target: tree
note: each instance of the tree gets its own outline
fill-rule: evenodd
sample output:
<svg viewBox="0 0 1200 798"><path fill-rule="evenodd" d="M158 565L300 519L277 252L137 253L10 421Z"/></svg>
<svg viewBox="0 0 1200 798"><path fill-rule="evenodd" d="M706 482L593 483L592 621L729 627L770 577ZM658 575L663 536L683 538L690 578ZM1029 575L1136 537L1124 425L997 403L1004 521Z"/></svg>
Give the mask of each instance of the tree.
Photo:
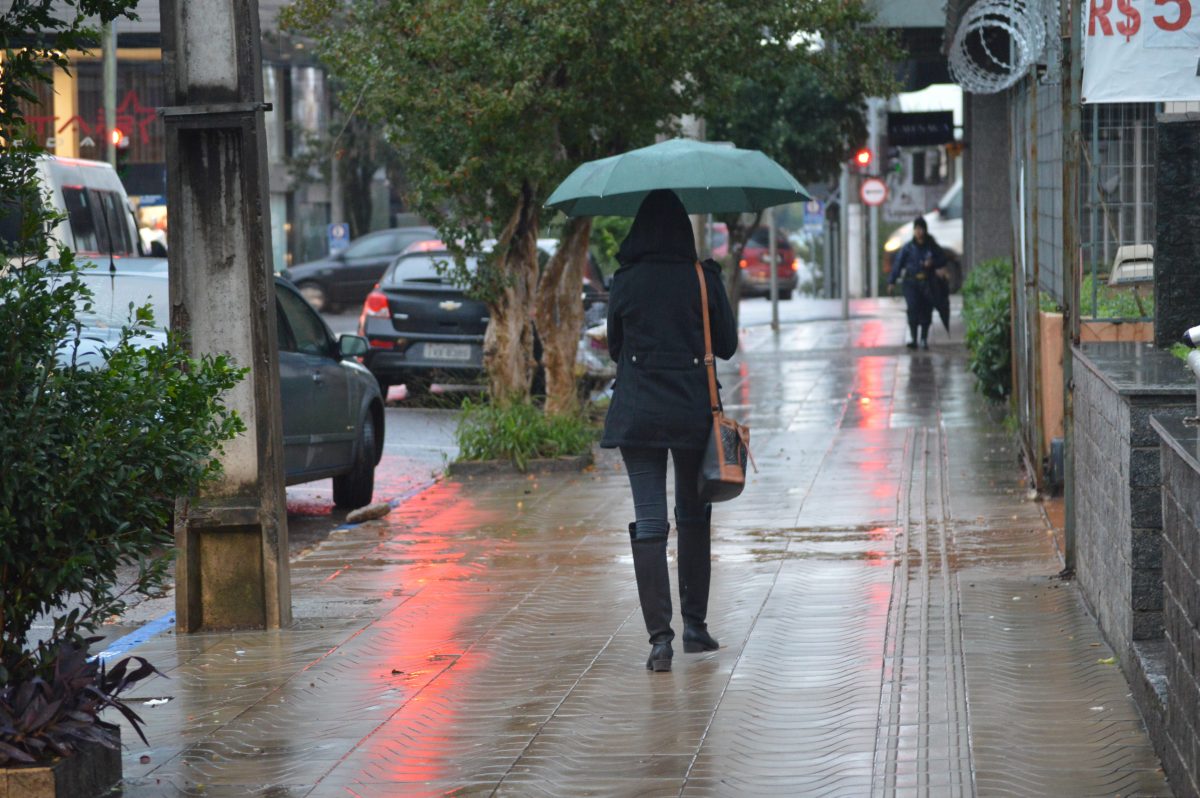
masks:
<svg viewBox="0 0 1200 798"><path fill-rule="evenodd" d="M735 101L734 79L764 62L753 56L760 50L781 50L803 30L837 31L862 20L861 3L829 0L747 2L542 0L496 3L485 0L297 0L284 22L316 40L323 60L402 153L412 179L411 202L462 254L495 237L494 251L470 282L475 293L489 302L490 320L484 354L494 400L526 399L532 367L532 315L544 345L549 411L567 411L574 405L573 354L579 326L578 293L590 222L569 220L557 255L539 275L535 246L544 198L577 163L652 143L657 134L674 132L681 116Z"/></svg>
<svg viewBox="0 0 1200 798"><path fill-rule="evenodd" d="M866 26L871 14L860 4L845 4L840 15L828 16L800 40L755 51L759 62L731 81L737 103L707 103L706 115L710 138L737 142L738 146L764 151L805 184L831 180L854 151L867 139L866 97L890 95L895 89L891 66L902 54L888 34ZM751 221L737 213L721 217L729 227L731 257L736 264L749 236L761 219L757 216ZM737 297L740 272L734 268L731 294Z"/></svg>

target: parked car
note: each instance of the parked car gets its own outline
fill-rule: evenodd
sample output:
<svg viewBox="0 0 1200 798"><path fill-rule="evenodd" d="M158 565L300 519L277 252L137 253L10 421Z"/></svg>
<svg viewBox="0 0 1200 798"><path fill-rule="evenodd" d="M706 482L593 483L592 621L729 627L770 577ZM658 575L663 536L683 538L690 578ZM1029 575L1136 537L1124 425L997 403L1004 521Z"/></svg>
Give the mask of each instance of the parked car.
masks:
<svg viewBox="0 0 1200 798"><path fill-rule="evenodd" d="M452 255L444 251L412 251L396 258L364 301L359 323L359 334L367 339L370 348L363 360L385 396L390 385L404 383L411 395L428 388L435 378L477 379L483 368L483 342L489 319L485 302L466 297L462 288L456 286L438 263L450 263ZM475 258L467 258L467 268L473 271L477 265Z"/></svg>
<svg viewBox="0 0 1200 798"><path fill-rule="evenodd" d="M56 256L60 248L69 248L81 258L103 256L105 261L140 257L144 252L131 205L123 185L114 168L106 162L42 155L36 159L36 177L50 208L62 217L50 230L51 256ZM7 244L10 252L19 239L20 219L0 198L0 239Z"/></svg>
<svg viewBox="0 0 1200 798"><path fill-rule="evenodd" d="M760 227L752 231L744 247L739 262L742 284L741 291L743 297L770 296L769 231L767 227ZM796 288L798 280L797 273L798 265L792 245L783 231L776 231L776 268L778 296L780 300L790 300Z"/></svg>
<svg viewBox="0 0 1200 798"><path fill-rule="evenodd" d="M949 188L934 208L923 214L929 233L944 251L947 259L946 267L951 292L957 291L961 287L962 279L961 263L963 248L963 214L962 179L958 178ZM884 243L885 268L890 272L893 260L901 247L913 238L913 225L911 220L895 230Z"/></svg>
<svg viewBox="0 0 1200 798"><path fill-rule="evenodd" d="M352 241L345 249L322 258L291 267L285 274L317 311L331 312L342 306L359 306L396 256L414 242L436 238L436 232L430 227L405 227L370 232Z"/></svg>
<svg viewBox="0 0 1200 798"><path fill-rule="evenodd" d="M728 224L721 222L713 222L710 227L710 237L711 257L716 260L721 261L729 255L729 237Z"/></svg>
<svg viewBox="0 0 1200 798"><path fill-rule="evenodd" d="M335 338L324 321L290 283L279 277L275 280L285 478L288 485L332 477L334 505L351 509L371 503L374 486L374 471L382 456L384 429L383 399L375 379L355 358L367 352L367 342L353 334ZM164 259L142 258L122 261L115 272L106 263L81 269L81 276L93 293L90 310L80 307L81 337L78 349L68 343L60 352L60 362L86 368L103 368L107 349L119 341L121 327L128 323L131 303L138 306L150 302L159 330L149 330L139 345L152 346L165 340L168 312L168 265Z"/></svg>

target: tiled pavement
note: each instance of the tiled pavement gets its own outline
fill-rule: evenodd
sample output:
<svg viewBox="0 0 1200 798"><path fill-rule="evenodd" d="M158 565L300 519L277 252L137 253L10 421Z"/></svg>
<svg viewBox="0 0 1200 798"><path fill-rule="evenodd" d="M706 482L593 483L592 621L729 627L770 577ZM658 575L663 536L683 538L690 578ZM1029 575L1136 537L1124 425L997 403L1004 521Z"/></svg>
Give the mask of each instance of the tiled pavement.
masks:
<svg viewBox="0 0 1200 798"><path fill-rule="evenodd" d="M1122 795L1170 795L1122 677L1072 584L1054 578L1060 566L1040 506L1025 496L1014 451L995 416L972 391L961 345L938 332L931 352L905 351L898 303L857 304L854 319L746 331L741 354L722 376L728 407L750 422L759 471L741 499L714 510L712 629L723 645L713 654L677 655L671 674L649 674L625 526L632 515L625 476L611 457L586 474L439 482L380 521L343 531L293 564L295 627L282 631L159 637L137 649L168 676L139 687L141 698L170 698L166 704L136 705L148 721L149 749L125 729L126 796L709 795Z"/></svg>

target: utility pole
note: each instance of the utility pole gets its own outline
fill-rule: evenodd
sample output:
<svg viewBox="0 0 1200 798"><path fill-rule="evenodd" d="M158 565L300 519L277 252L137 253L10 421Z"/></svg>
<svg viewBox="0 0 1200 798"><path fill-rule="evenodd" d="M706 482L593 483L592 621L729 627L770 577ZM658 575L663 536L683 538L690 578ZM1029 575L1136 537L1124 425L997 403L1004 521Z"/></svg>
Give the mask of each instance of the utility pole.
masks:
<svg viewBox="0 0 1200 798"><path fill-rule="evenodd" d="M223 477L197 495L176 501L176 629L182 631L240 628L276 628L290 624L291 612L274 284L272 276L260 36L257 0L160 0L166 107L159 110L165 122L172 255L170 275L171 328L185 336L193 356L226 353L249 372L224 399L246 424L246 433L227 444L221 458Z"/></svg>
<svg viewBox="0 0 1200 798"><path fill-rule="evenodd" d="M116 166L116 143L113 138L113 131L117 129L116 122L116 22L112 21L104 24L101 32L102 44L102 72L105 139L105 158L110 165Z"/></svg>
<svg viewBox="0 0 1200 798"><path fill-rule="evenodd" d="M868 283L868 295L873 298L878 297L879 257L879 226L880 208L878 204L869 207L868 236L868 262L869 266ZM881 161L880 154L881 135L879 119L882 102L879 98L871 98L867 101L868 117L868 147L872 155L872 174L878 173L878 165Z"/></svg>
<svg viewBox="0 0 1200 798"><path fill-rule="evenodd" d="M771 330L779 332L778 285L778 256L777 235L775 221L774 207L768 207L766 211L766 220L768 227L768 251L770 268L769 273L769 294L772 310Z"/></svg>
<svg viewBox="0 0 1200 798"><path fill-rule="evenodd" d="M1062 187L1063 229L1063 340L1064 516L1064 557L1066 570L1074 570L1076 562L1076 511L1074 491L1073 378L1073 346L1079 340L1079 295L1078 280L1079 246L1078 227L1081 121L1082 44L1078 22L1082 13L1082 0L1061 0L1061 17L1064 61L1062 75L1067 84L1063 93L1063 183Z"/></svg>
<svg viewBox="0 0 1200 798"><path fill-rule="evenodd" d="M838 239L841 304L841 316L843 320L849 319L849 307L850 273L848 232L850 228L849 175L848 168L844 163L841 168L838 193L839 197Z"/></svg>

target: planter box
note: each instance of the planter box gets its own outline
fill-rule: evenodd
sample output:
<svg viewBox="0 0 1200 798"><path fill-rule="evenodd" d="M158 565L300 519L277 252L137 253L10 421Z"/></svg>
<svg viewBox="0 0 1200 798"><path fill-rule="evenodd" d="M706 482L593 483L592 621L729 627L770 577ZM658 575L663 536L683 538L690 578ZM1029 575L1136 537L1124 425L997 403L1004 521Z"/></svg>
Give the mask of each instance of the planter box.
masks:
<svg viewBox="0 0 1200 798"><path fill-rule="evenodd" d="M593 456L590 452L584 455L534 459L529 461L525 472L521 472L508 460L464 461L456 461L449 466L449 474L454 477L511 474L524 473L577 472L593 464Z"/></svg>
<svg viewBox="0 0 1200 798"><path fill-rule="evenodd" d="M1039 316L1040 363L1040 390L1038 398L1041 422L1041 456L1049 456L1051 439L1063 437L1062 314L1040 311ZM1152 322L1103 322L1086 320L1081 322L1080 333L1081 343L1106 342L1151 342L1154 337L1154 326Z"/></svg>
<svg viewBox="0 0 1200 798"><path fill-rule="evenodd" d="M105 795L121 781L121 754L119 749L109 749L93 743L81 746L74 755L43 764L0 767L0 798L80 798Z"/></svg>

